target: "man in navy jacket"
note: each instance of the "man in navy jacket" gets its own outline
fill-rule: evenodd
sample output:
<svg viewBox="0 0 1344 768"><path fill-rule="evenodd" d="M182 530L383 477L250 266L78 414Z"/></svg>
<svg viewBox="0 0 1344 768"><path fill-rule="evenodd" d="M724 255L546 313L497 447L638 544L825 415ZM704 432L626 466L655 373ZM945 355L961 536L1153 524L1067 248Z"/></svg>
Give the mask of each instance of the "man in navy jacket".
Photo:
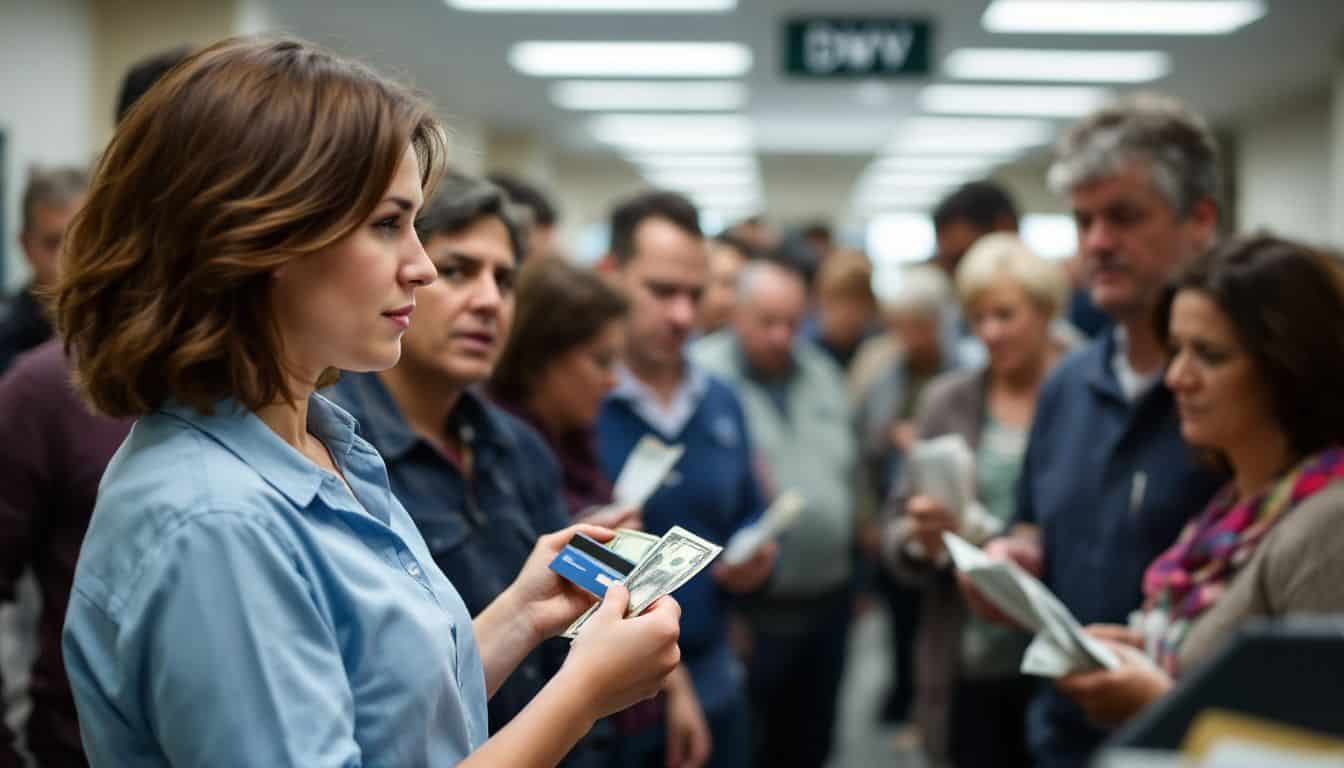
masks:
<svg viewBox="0 0 1344 768"><path fill-rule="evenodd" d="M685 348L695 326L698 302L708 279L708 256L695 207L679 194L653 191L620 203L612 213L611 249L603 264L623 286L630 301L625 365L618 372L619 383L602 408L597 425L599 456L607 476L615 478L640 439L651 433L663 442L684 445L685 451L663 485L643 506L644 529L658 535L677 524L721 545L763 508L744 416L736 394L728 385L707 375L685 357ZM720 564L692 579L675 594L683 607L681 648L714 739L709 766L750 766L750 716L743 688L744 674L728 643L727 596L759 590L771 573L776 548L771 543L746 563L732 567Z"/></svg>
<svg viewBox="0 0 1344 768"><path fill-rule="evenodd" d="M1179 266L1214 243L1219 215L1217 148L1204 122L1170 100L1147 95L1100 110L1075 127L1061 143L1048 176L1052 186L1068 197L1075 218L1092 301L1114 319L1116 328L1062 362L1042 388L1019 483L1017 518L1012 534L987 544L989 554L1012 559L1040 576L1082 623L1126 624L1129 613L1140 606L1142 573L1211 497L1220 480L1181 439L1172 396L1160 379L1167 360L1152 323L1153 308L1163 284ZM1089 724L1080 709L1050 685L1043 685L1028 713L1028 738L1038 765L1045 768L1084 766L1104 735Z"/></svg>

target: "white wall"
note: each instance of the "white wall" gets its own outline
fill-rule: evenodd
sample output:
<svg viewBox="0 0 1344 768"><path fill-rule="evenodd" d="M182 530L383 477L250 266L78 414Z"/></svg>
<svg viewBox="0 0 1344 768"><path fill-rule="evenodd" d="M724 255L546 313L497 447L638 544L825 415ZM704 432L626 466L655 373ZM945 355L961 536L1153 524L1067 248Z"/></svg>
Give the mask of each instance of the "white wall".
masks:
<svg viewBox="0 0 1344 768"><path fill-rule="evenodd" d="M29 278L16 241L20 220L20 199L28 168L35 164L87 164L92 160L91 133L91 87L92 35L88 0L0 0L0 107L0 124L7 134L8 144L3 172L5 193L4 292L11 292Z"/></svg>
<svg viewBox="0 0 1344 768"><path fill-rule="evenodd" d="M1244 121L1238 126L1236 159L1238 228L1242 233L1266 228L1277 234L1320 244L1330 243L1334 238L1332 227L1335 217L1340 215L1333 200L1331 104L1328 92L1322 92L1297 103Z"/></svg>

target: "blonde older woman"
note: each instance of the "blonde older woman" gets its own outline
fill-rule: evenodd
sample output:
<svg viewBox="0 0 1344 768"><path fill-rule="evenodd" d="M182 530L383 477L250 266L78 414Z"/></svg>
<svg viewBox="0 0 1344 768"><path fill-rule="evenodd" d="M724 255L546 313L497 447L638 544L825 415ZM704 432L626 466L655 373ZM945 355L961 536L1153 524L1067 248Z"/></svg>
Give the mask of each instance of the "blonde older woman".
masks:
<svg viewBox="0 0 1344 768"><path fill-rule="evenodd" d="M918 439L960 434L974 453L976 510L947 508L941 501L919 493L907 472L887 501L888 517L884 532L884 559L897 578L923 589L917 647L918 671L915 713L931 761L937 766L1029 765L1022 718L1032 687L1017 671L1028 638L1015 630L991 625L969 615L942 546L941 533L948 530L979 540L999 531L1012 516L1014 491L1039 388L1067 344L1052 334L1052 325L1064 303L1068 285L1062 268L1035 255L1015 234L999 233L983 236L967 253L956 272L956 289L967 320L989 355L986 367L947 373L930 383L915 416Z"/></svg>

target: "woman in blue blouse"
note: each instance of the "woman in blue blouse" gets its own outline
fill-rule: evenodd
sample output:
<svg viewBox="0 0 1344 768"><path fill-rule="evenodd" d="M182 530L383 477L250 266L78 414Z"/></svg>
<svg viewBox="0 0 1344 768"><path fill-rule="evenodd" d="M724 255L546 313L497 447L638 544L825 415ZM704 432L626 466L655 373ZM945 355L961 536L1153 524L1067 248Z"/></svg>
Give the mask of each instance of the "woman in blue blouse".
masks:
<svg viewBox="0 0 1344 768"><path fill-rule="evenodd" d="M64 654L92 766L337 766L554 765L596 719L655 693L678 662L678 606L667 598L641 617L624 621L627 593L616 587L555 678L510 725L486 740L486 700L537 642L558 633L592 601L546 568L573 530L542 537L516 580L473 621L388 484L385 466L346 413L314 392L341 371L392 367L412 318L415 289L437 278L411 224L444 163L444 133L421 101L363 68L300 42L239 40L221 42L189 58L146 94L122 123L100 164L85 208L69 234L54 315L75 360L83 394L103 414L140 419L106 472L78 566L65 627Z"/></svg>

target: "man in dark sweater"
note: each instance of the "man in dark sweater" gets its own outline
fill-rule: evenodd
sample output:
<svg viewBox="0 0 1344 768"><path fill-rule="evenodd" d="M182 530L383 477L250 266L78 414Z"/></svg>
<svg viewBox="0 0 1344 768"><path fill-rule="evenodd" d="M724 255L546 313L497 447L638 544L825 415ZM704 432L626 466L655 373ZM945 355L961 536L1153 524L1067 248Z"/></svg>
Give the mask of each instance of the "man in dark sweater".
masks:
<svg viewBox="0 0 1344 768"><path fill-rule="evenodd" d="M712 378L685 358L685 348L696 324L698 302L708 279L708 257L694 205L675 193L653 192L619 203L612 215L611 249L603 264L625 288L630 303L625 364L618 373L619 383L602 408L597 425L599 455L607 476L616 477L639 440L650 433L663 442L681 444L686 450L663 485L643 507L644 529L659 535L677 524L721 545L762 510L762 499L754 472L754 460L741 405L729 385ZM765 584L773 566L775 547L771 543L745 564L730 567L721 564L697 576L675 594L683 607L681 644L684 665L689 669L714 739L709 766L750 766L750 717L744 690L744 673L728 644L727 595L753 592Z"/></svg>

